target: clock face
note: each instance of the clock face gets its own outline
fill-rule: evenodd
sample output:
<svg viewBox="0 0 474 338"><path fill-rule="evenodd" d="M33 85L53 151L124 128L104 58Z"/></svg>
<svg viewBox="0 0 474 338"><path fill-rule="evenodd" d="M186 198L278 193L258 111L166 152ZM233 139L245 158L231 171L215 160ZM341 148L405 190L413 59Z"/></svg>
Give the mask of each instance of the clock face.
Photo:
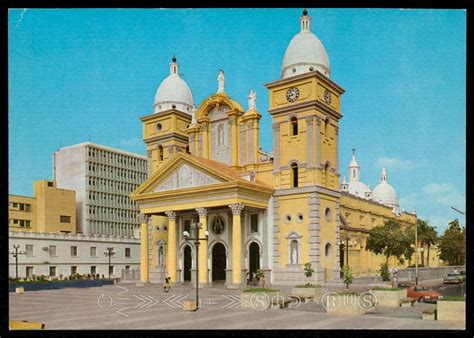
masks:
<svg viewBox="0 0 474 338"><path fill-rule="evenodd" d="M297 88L293 87L291 88L289 88L286 95L287 101L292 102L294 102L298 99L299 95L299 90Z"/></svg>
<svg viewBox="0 0 474 338"><path fill-rule="evenodd" d="M212 220L211 229L213 232L214 233L218 235L222 233L224 230L225 226L225 222L222 216L217 216Z"/></svg>
<svg viewBox="0 0 474 338"><path fill-rule="evenodd" d="M327 104L331 104L331 98L332 100L331 93L331 92L327 90L325 90L324 93L324 100Z"/></svg>

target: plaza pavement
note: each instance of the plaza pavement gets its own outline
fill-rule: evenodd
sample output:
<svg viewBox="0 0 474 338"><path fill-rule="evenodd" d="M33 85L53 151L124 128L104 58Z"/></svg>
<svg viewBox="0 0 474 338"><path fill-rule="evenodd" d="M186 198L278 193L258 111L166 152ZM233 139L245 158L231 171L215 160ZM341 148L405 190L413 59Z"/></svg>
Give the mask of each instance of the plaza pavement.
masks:
<svg viewBox="0 0 474 338"><path fill-rule="evenodd" d="M322 308L310 303L290 309L268 310L260 311L240 307L240 290L228 290L224 286L200 289L201 308L196 312L187 312L182 309L182 300L194 300L195 290L192 286L175 286L170 293L164 293L160 285L147 285L141 288L129 283L120 284L83 289L75 288L27 292L23 294L10 293L9 320L25 320L45 323L45 330L65 329L70 330L105 329L113 330L118 329L128 330L151 329L423 329L465 329L465 323L451 322L427 321L414 318L407 318L407 312L399 311L403 316L387 313L382 310L375 314L356 316L338 316L326 314ZM422 313L412 309L412 316L418 316Z"/></svg>

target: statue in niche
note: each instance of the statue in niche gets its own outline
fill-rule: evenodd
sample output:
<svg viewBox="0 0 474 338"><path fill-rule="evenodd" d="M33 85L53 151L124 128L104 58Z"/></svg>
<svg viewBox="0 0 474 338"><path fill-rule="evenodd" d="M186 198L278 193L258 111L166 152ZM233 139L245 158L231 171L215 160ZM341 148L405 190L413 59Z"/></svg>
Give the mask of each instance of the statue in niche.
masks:
<svg viewBox="0 0 474 338"><path fill-rule="evenodd" d="M251 110L256 110L256 92L252 90L250 90L248 97L248 109Z"/></svg>
<svg viewBox="0 0 474 338"><path fill-rule="evenodd" d="M292 241L291 245L292 247L291 260L291 264L297 264L298 262L297 241Z"/></svg>
<svg viewBox="0 0 474 338"><path fill-rule="evenodd" d="M163 266L163 246L161 246L159 247L158 256L158 264L159 266Z"/></svg>
<svg viewBox="0 0 474 338"><path fill-rule="evenodd" d="M195 105L193 105L192 112L192 117L191 124L193 125L197 124L196 116L197 110L197 109Z"/></svg>
<svg viewBox="0 0 474 338"><path fill-rule="evenodd" d="M218 73L217 82L218 80L218 89L217 93L223 93L224 91L224 84L225 80L224 73L222 69L220 69Z"/></svg>

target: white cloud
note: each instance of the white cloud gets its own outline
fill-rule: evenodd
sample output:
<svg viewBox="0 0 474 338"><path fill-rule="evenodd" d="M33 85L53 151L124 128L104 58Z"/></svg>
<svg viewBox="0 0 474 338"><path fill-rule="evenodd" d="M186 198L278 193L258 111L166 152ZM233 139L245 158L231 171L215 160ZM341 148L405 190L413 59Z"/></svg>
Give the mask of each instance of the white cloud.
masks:
<svg viewBox="0 0 474 338"><path fill-rule="evenodd" d="M382 167L393 170L411 170L420 167L420 164L414 162L410 160L404 160L396 158L385 157L381 157L377 159L376 163L378 167Z"/></svg>

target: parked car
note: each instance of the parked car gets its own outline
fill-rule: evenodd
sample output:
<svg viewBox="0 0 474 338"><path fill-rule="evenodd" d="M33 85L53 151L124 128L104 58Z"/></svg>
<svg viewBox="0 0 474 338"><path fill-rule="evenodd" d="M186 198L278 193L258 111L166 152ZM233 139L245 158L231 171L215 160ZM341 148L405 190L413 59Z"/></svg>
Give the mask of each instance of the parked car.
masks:
<svg viewBox="0 0 474 338"><path fill-rule="evenodd" d="M443 283L446 284L459 284L463 282L465 277L460 274L452 273L448 273L446 277L443 279Z"/></svg>
<svg viewBox="0 0 474 338"><path fill-rule="evenodd" d="M412 286L407 289L407 298L415 299L419 302L436 303L442 296L441 294L435 291L431 290L427 287L421 286Z"/></svg>

